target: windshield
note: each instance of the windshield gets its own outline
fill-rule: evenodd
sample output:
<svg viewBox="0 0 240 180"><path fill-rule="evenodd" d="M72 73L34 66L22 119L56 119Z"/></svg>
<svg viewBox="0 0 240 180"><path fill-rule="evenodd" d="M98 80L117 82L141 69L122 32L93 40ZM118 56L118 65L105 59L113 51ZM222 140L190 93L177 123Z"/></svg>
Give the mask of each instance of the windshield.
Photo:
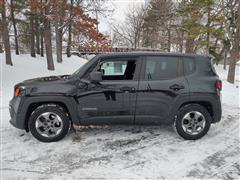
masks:
<svg viewBox="0 0 240 180"><path fill-rule="evenodd" d="M76 71L71 75L77 77L81 78L89 68L90 66L91 68L91 66L96 60L97 59L96 56L92 58L92 59L87 62Z"/></svg>

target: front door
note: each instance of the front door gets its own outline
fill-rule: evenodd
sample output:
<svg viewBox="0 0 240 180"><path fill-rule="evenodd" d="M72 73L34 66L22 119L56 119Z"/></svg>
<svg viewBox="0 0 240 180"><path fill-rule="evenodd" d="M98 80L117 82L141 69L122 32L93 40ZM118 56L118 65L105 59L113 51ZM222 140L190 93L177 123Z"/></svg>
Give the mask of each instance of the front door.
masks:
<svg viewBox="0 0 240 180"><path fill-rule="evenodd" d="M94 68L90 68L94 71L101 71L103 74L102 78L102 82L95 84L90 84L87 91L82 94L78 95L78 102L79 104L78 109L81 123L85 125L90 124L132 124L134 121L134 115L136 99L136 92L138 87L139 69L140 61L136 57L128 58L122 58L114 58L100 59L98 65Z"/></svg>
<svg viewBox="0 0 240 180"><path fill-rule="evenodd" d="M188 89L188 83L183 75L182 70L182 62L180 58L176 56L147 56L144 61L142 71L142 76L139 85L139 90L137 98L136 115L135 120L136 124L152 124L167 123L171 121L169 118L173 109L180 98L189 98Z"/></svg>

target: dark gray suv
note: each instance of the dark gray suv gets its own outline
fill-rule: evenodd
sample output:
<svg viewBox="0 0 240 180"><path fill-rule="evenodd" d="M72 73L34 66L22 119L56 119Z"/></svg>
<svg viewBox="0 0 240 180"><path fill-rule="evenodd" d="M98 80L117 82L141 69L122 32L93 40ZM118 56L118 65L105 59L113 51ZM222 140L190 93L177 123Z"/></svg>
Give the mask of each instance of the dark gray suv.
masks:
<svg viewBox="0 0 240 180"><path fill-rule="evenodd" d="M138 125L149 124L173 124L178 134L185 139L192 140L199 139L207 133L211 124L220 121L221 117L221 88L222 84L212 65L210 57L202 55L190 54L154 53L113 53L98 55L88 62L77 71L71 75L44 77L27 80L14 86L14 96L10 103L11 124L16 127L31 132L34 137L41 141L46 142L58 141L66 135L73 124L78 125L93 125L134 124Z"/></svg>

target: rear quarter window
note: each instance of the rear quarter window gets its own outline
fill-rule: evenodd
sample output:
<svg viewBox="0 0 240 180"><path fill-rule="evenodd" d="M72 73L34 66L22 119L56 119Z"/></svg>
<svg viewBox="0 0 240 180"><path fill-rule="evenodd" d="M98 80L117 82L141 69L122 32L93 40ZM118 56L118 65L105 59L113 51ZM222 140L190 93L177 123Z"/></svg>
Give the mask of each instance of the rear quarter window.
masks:
<svg viewBox="0 0 240 180"><path fill-rule="evenodd" d="M194 73L196 69L196 65L193 59L194 58L187 57L183 57L184 70L184 74L187 75Z"/></svg>

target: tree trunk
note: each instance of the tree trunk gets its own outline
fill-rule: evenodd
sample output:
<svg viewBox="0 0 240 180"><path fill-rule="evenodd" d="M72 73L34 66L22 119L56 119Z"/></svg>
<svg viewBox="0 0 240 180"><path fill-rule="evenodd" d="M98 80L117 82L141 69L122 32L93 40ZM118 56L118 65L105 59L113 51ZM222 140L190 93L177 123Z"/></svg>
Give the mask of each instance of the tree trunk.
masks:
<svg viewBox="0 0 240 180"><path fill-rule="evenodd" d="M46 51L47 62L47 66L48 70L54 70L54 64L52 54L52 50L51 33L51 26L49 21L46 17L44 20L44 39ZM48 4L45 8L45 14L48 15L49 13L50 5Z"/></svg>
<svg viewBox="0 0 240 180"><path fill-rule="evenodd" d="M5 4L5 0L3 0L1 5L1 9L2 19L0 24L1 28L0 29L2 33L3 37L4 46L5 52L6 63L7 65L11 65L11 66L13 65L11 57L11 53L9 37L8 26L8 24L6 20L6 15Z"/></svg>
<svg viewBox="0 0 240 180"><path fill-rule="evenodd" d="M2 40L2 31L1 29L0 36L0 53L1 53L5 52L3 51ZM0 22L2 22L1 20ZM1 28L2 28L2 27L1 26Z"/></svg>
<svg viewBox="0 0 240 180"><path fill-rule="evenodd" d="M62 20L64 16L64 8L62 6L64 5L64 1L63 0L59 0L55 6L54 7L54 19L56 39L56 48L57 62L60 63L62 62L62 32L63 30L61 26L63 25L63 20Z"/></svg>
<svg viewBox="0 0 240 180"><path fill-rule="evenodd" d="M134 40L134 48L136 51L137 47L137 35L135 33Z"/></svg>
<svg viewBox="0 0 240 180"><path fill-rule="evenodd" d="M30 18L30 52L32 57L36 57L35 48L35 35L34 31L35 33L34 27L33 16L31 13Z"/></svg>
<svg viewBox="0 0 240 180"><path fill-rule="evenodd" d="M181 34L180 47L180 52L182 53L183 52L184 40L184 31L182 29Z"/></svg>
<svg viewBox="0 0 240 180"><path fill-rule="evenodd" d="M36 36L36 53L39 54L40 54L40 33L39 22L37 18L35 22Z"/></svg>
<svg viewBox="0 0 240 180"><path fill-rule="evenodd" d="M168 43L167 48L168 52L172 51L171 50L171 29L169 28L167 28L168 40L168 41L167 45Z"/></svg>
<svg viewBox="0 0 240 180"><path fill-rule="evenodd" d="M58 27L55 28L56 38L56 50L57 58L57 62L61 63L62 61L62 29L58 29Z"/></svg>
<svg viewBox="0 0 240 180"><path fill-rule="evenodd" d="M11 18L13 25L14 32L15 46L15 51L18 56L19 54L19 50L18 41L18 37L16 25L16 22L14 14L14 7L13 0L10 1L11 5Z"/></svg>
<svg viewBox="0 0 240 180"><path fill-rule="evenodd" d="M44 31L42 27L43 26L39 26L40 36L40 56L43 57L44 57L44 36L43 31ZM40 14L40 19L39 20L41 24L44 23L43 18L43 9L41 9ZM42 0L40 1L42 4Z"/></svg>
<svg viewBox="0 0 240 180"><path fill-rule="evenodd" d="M72 39L72 22L70 22L68 28L68 40L66 52L67 53L67 57L71 57L71 53Z"/></svg>
<svg viewBox="0 0 240 180"><path fill-rule="evenodd" d="M207 22L206 27L207 27L206 42L207 42L206 46L206 50L209 55L210 49L210 30L209 32L210 28L210 23L211 25L210 16L210 11L211 11L210 7L208 7L207 18Z"/></svg>
<svg viewBox="0 0 240 180"><path fill-rule="evenodd" d="M194 39L190 37L189 38L189 34L186 41L186 51L184 52L189 53L193 53L194 51Z"/></svg>
<svg viewBox="0 0 240 180"><path fill-rule="evenodd" d="M68 40L66 52L67 53L67 57L71 57L71 53L72 39L72 20L70 20L68 27ZM70 14L72 14L73 2L73 0L71 0Z"/></svg>
<svg viewBox="0 0 240 180"><path fill-rule="evenodd" d="M231 53L229 68L228 74L227 81L231 83L234 83L235 79L235 71L236 61L239 56L240 48L240 17L239 19L240 15L240 5L238 2L238 9L237 7L238 16L236 24L236 28L237 28L235 35L234 36L233 45L230 55Z"/></svg>
<svg viewBox="0 0 240 180"><path fill-rule="evenodd" d="M227 52L228 51L224 50L224 64L223 69L226 70L227 58Z"/></svg>
<svg viewBox="0 0 240 180"><path fill-rule="evenodd" d="M42 28L40 31L40 56L43 57L44 57L44 36Z"/></svg>
<svg viewBox="0 0 240 180"><path fill-rule="evenodd" d="M0 44L0 53L1 53L5 52L3 50L2 44Z"/></svg>

